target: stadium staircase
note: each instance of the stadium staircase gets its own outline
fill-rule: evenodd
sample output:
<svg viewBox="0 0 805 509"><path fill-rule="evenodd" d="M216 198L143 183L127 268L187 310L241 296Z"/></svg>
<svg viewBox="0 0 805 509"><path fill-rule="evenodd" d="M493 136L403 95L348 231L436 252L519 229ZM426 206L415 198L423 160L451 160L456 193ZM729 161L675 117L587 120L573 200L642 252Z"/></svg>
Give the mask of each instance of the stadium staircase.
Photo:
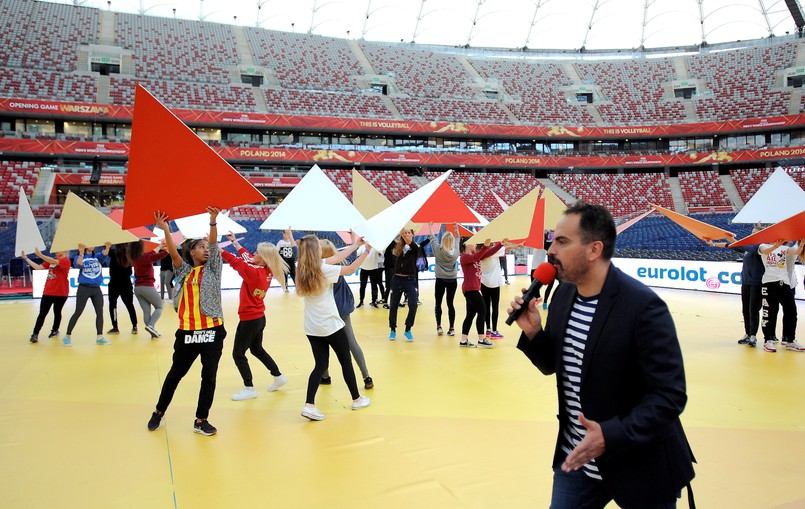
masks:
<svg viewBox="0 0 805 509"><path fill-rule="evenodd" d="M99 41L101 45L114 46L115 44L115 34L116 14L109 10L100 10L100 34ZM87 67L78 67L81 68L89 68Z"/></svg>
<svg viewBox="0 0 805 509"><path fill-rule="evenodd" d="M48 204L50 192L52 188L54 178L52 169L48 167L42 167L39 172L36 184L31 197L31 205L43 205Z"/></svg>
<svg viewBox="0 0 805 509"><path fill-rule="evenodd" d="M745 204L731 176L728 174L726 175L721 175L720 177L722 184L733 207L737 210L742 209Z"/></svg>
<svg viewBox="0 0 805 509"><path fill-rule="evenodd" d="M546 188L550 190L567 205L571 205L578 200L576 197L569 193L559 186L549 178L537 178L538 182Z"/></svg>
<svg viewBox="0 0 805 509"><path fill-rule="evenodd" d="M683 195L681 187L679 181L679 177L671 177L668 179L673 202L675 211L681 214L687 215L688 211Z"/></svg>

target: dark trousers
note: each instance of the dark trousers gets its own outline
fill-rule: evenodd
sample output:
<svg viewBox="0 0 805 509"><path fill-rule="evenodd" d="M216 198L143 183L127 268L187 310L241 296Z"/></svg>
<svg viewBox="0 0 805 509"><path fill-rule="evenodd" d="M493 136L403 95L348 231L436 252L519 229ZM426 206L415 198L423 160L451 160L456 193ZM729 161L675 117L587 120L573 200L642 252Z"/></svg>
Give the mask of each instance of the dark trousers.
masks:
<svg viewBox="0 0 805 509"><path fill-rule="evenodd" d="M38 335L44 323L46 317L52 305L54 317L51 331L56 331L59 329L62 317L61 313L64 305L67 299L67 296L55 296L43 295L40 302L40 310L34 325L33 334Z"/></svg>
<svg viewBox="0 0 805 509"><path fill-rule="evenodd" d="M485 305L483 297L480 291L474 290L464 293L466 304L466 316L462 325L462 335L468 335L472 325L473 319L477 317L476 321L476 330L480 338L484 336L484 327Z"/></svg>
<svg viewBox="0 0 805 509"><path fill-rule="evenodd" d="M244 386L253 387L252 373L246 355L247 349L256 358L261 361L273 376L278 377L281 373L275 361L262 346L263 334L266 322L265 315L257 319L242 321L237 326L232 355L235 364L244 382Z"/></svg>
<svg viewBox="0 0 805 509"><path fill-rule="evenodd" d="M331 335L323 337L307 335L315 361L314 367L309 377L306 400L307 404L315 404L315 396L323 375L329 366L329 350L331 346L342 368L342 374L351 394L353 400L358 399L360 396L350 354L348 337L343 327Z"/></svg>
<svg viewBox="0 0 805 509"><path fill-rule="evenodd" d="M76 308L68 323L66 335L70 336L80 316L81 316L88 300L91 300L96 314L96 332L99 336L103 334L103 295L100 287L91 285L79 284L76 295Z"/></svg>
<svg viewBox="0 0 805 509"><path fill-rule="evenodd" d="M394 277L394 269L393 264L392 266L384 268L385 282L385 291L383 294L383 298L388 305Z"/></svg>
<svg viewBox="0 0 805 509"><path fill-rule="evenodd" d="M761 295L761 285L753 285L743 284L741 288L742 312L744 324L745 334L751 336L756 336L759 328L759 316L761 309L762 302Z"/></svg>
<svg viewBox="0 0 805 509"><path fill-rule="evenodd" d="M372 298L371 302L377 302L378 298L378 289L382 298L383 294L383 290L380 272L382 269L367 270L361 269L360 273L359 302L363 303L364 299L367 282L371 281L371 294Z"/></svg>
<svg viewBox="0 0 805 509"><path fill-rule="evenodd" d="M768 341L775 337L775 333L779 308L782 307L783 312L782 329L782 339L793 341L795 338L797 319L797 309L792 288L787 284L776 281L777 282L763 283L761 291L762 309L761 326L764 337L764 340Z"/></svg>
<svg viewBox="0 0 805 509"><path fill-rule="evenodd" d="M485 317L485 322L487 330L497 331L497 326L499 314L500 287L490 288L483 285L481 287L481 292L484 299Z"/></svg>
<svg viewBox="0 0 805 509"><path fill-rule="evenodd" d="M613 498L606 488L603 482L590 477L581 469L567 473L556 467L554 474L551 504L549 509L603 509ZM673 509L677 507L676 498L663 503L620 506L626 509Z"/></svg>
<svg viewBox="0 0 805 509"><path fill-rule="evenodd" d="M286 288L288 285L289 279L293 279L295 285L296 280L295 278L296 274L295 267L295 259L281 258L288 264L289 272L285 276Z"/></svg>
<svg viewBox="0 0 805 509"><path fill-rule="evenodd" d="M396 330L397 322L397 313L402 294L404 293L408 301L408 313L405 322L405 330L409 331L414 324L418 305L417 280L417 276L404 276L394 275L391 287L392 287L389 306L389 326L391 330Z"/></svg>
<svg viewBox="0 0 805 509"><path fill-rule="evenodd" d="M164 413L170 404L180 381L188 372L197 357L201 356L201 382L196 413L196 419L207 419L214 397L219 362L222 355L224 341L226 334L225 326L221 325L214 328L196 331L176 330L173 358L171 367L164 381L156 408L159 412ZM193 342L201 337L209 342Z"/></svg>
<svg viewBox="0 0 805 509"><path fill-rule="evenodd" d="M507 262L507 258L506 256L502 256L500 257L499 258L500 265L504 276L504 281L508 282Z"/></svg>
<svg viewBox="0 0 805 509"><path fill-rule="evenodd" d="M112 285L110 284L108 288L109 312L113 329L118 329L117 306L118 297L124 303L129 315L132 327L137 327L138 321L133 301L133 289L131 285L125 286Z"/></svg>
<svg viewBox="0 0 805 509"><path fill-rule="evenodd" d="M441 326L442 310L442 300L446 293L446 303L448 311L449 328L454 328L456 313L454 305L454 299L457 288L457 279L447 279L437 278L435 285L435 314L437 326Z"/></svg>

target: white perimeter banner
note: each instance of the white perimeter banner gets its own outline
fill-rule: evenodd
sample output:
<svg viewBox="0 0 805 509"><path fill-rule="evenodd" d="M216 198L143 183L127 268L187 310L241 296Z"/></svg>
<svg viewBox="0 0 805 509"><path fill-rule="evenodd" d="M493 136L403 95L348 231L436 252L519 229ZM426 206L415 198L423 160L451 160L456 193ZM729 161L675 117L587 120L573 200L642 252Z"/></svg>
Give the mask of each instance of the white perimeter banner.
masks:
<svg viewBox="0 0 805 509"><path fill-rule="evenodd" d="M222 272L222 289L239 289L242 283L242 279L236 271L231 268L228 264L224 264ZM46 270L33 270L33 298L41 298L43 292L47 274ZM75 296L78 285L79 269L72 268L68 274L69 288L69 296ZM419 280L435 279L435 261L434 257L428 257L428 270L419 273ZM103 294L107 294L107 289L109 278L109 268L102 268L103 280L101 287ZM507 255L507 269L509 275L514 275L514 255ZM360 283L360 270L354 274L345 277L348 283ZM156 283L155 287L159 291L160 268L155 265L154 270ZM271 288L280 286L277 279L272 278ZM458 277L463 279L463 273L457 262ZM293 280L289 280L290 286L293 286ZM132 285L134 280L132 276Z"/></svg>
<svg viewBox="0 0 805 509"><path fill-rule="evenodd" d="M671 260L625 258L613 258L613 264L627 274L651 287L657 287L723 293L740 294L741 288L741 274L742 262L683 261ZM805 288L803 284L805 269L801 264L795 266L797 284L795 298L800 299L805 299ZM534 262L530 255L528 259L529 273Z"/></svg>

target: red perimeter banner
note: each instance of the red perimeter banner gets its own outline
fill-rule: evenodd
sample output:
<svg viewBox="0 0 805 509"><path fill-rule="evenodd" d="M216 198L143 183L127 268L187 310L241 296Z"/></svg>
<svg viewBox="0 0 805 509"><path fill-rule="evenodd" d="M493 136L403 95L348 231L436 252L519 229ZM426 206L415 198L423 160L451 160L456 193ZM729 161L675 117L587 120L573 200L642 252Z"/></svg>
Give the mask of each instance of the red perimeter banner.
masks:
<svg viewBox="0 0 805 509"><path fill-rule="evenodd" d="M526 126L395 120L324 117L172 109L173 113L187 125L250 126L278 129L296 128L317 129L340 132L418 134L428 135L449 134L455 135L568 139L590 139L636 137L686 136L700 134L715 134L805 125L805 114L728 121L648 126L619 126L610 127ZM133 118L133 106L125 106L19 99L0 98L0 112L21 113L52 118L97 118L106 120L129 121Z"/></svg>
<svg viewBox="0 0 805 509"><path fill-rule="evenodd" d="M424 165L457 169L466 167L493 168L497 167L518 168L609 168L674 166L687 165L706 165L718 163L753 162L805 157L805 146L774 149L752 150L732 152L716 152L656 155L578 156L514 156L467 154L379 152L367 152L332 150L318 150L275 148L246 148L214 147L216 151L227 161L243 164L262 162L277 163L333 163L359 165ZM0 154L105 155L128 157L128 143L73 142L30 139L0 138ZM255 186L265 185L251 179Z"/></svg>

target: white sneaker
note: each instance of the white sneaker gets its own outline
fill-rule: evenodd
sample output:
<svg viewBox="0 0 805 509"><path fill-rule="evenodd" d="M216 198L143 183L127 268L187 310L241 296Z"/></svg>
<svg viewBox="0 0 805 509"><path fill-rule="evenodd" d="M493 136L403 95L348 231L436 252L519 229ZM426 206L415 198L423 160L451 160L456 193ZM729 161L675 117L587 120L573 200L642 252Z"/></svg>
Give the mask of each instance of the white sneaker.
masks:
<svg viewBox="0 0 805 509"><path fill-rule="evenodd" d="M776 347L774 346L774 342L770 340L766 340L764 344L764 351L772 353L776 352Z"/></svg>
<svg viewBox="0 0 805 509"><path fill-rule="evenodd" d="M274 377L274 382L266 389L271 392L276 391L286 384L289 381L285 375L281 375L277 377Z"/></svg>
<svg viewBox="0 0 805 509"><path fill-rule="evenodd" d="M369 397L361 396L360 398L352 403L352 410L356 410L369 406L371 401Z"/></svg>
<svg viewBox="0 0 805 509"><path fill-rule="evenodd" d="M786 350L798 351L802 352L805 351L805 347L799 344L797 340L792 340L794 341L787 342L783 342L784 345Z"/></svg>
<svg viewBox="0 0 805 509"><path fill-rule="evenodd" d="M325 419L325 415L319 411L316 407L309 407L305 406L302 410L301 415L305 417L310 420L316 421L320 421Z"/></svg>
<svg viewBox="0 0 805 509"><path fill-rule="evenodd" d="M232 400L237 401L256 398L257 394L255 387L244 387L242 390L235 394L231 398Z"/></svg>

